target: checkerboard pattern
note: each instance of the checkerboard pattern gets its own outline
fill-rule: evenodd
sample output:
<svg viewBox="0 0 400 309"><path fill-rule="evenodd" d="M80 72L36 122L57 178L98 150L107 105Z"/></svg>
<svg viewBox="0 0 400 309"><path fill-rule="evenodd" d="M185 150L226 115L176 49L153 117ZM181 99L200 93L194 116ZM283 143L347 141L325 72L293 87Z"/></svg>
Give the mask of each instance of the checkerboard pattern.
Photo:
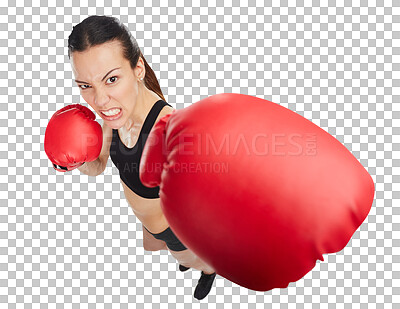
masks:
<svg viewBox="0 0 400 309"><path fill-rule="evenodd" d="M0 306L7 308L162 308L272 308L400 308L400 125L400 0L378 1L239 0L229 1L154 1L103 0L35 1L1 0L0 5L0 163ZM193 298L194 288L200 276L198 271L179 272L177 263L168 252L143 252L141 226L124 198L117 171L110 160L103 175L90 178L77 170L63 174L54 171L45 153L43 143L46 126L52 114L67 104L80 103L86 105L73 81L73 74L67 55L67 39L73 27L88 15L114 15L128 26L137 40L145 57L156 73L167 101L179 110L209 95L226 92L249 94L278 103L304 116L330 133L346 146L372 175L376 185L375 201L368 217L341 252L329 255L304 277L287 288L263 292L250 291L218 276L208 297L200 302Z"/></svg>

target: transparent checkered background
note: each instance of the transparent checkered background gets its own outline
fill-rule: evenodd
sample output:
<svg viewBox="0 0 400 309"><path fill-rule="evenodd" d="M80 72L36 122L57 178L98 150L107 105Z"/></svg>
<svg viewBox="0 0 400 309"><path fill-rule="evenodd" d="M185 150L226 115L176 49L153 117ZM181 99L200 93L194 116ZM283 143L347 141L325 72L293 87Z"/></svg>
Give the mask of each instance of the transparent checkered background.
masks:
<svg viewBox="0 0 400 309"><path fill-rule="evenodd" d="M0 96L1 100L0 127L0 304L8 308L146 308L150 307L215 308L400 308L400 303L400 175L399 119L400 115L400 1L254 1L200 1L171 1L76 1L23 1L1 0L0 5ZM342 252L329 255L304 277L287 288L263 292L250 291L218 276L208 297L200 302L192 297L199 275L199 271L178 272L177 263L168 252L143 252L141 225L124 199L117 171L109 160L105 174L90 178L77 170L64 174L54 172L45 154L43 145L45 129L51 114L69 103L86 103L80 97L67 55L67 39L74 25L93 14L116 16L129 27L159 79L167 101L178 110L215 93L230 92L248 94L276 102L306 117L333 135L347 147L367 169L376 183L375 201L368 217Z"/></svg>

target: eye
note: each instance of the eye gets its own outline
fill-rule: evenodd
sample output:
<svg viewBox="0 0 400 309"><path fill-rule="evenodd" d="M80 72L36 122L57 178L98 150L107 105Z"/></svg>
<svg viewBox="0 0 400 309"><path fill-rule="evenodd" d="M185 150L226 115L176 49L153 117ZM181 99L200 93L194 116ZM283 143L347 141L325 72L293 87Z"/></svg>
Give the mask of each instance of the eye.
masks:
<svg viewBox="0 0 400 309"><path fill-rule="evenodd" d="M116 82L117 79L119 79L115 76L109 78L108 77L107 82L110 81L110 83L108 84Z"/></svg>
<svg viewBox="0 0 400 309"><path fill-rule="evenodd" d="M85 89L90 88L90 86L89 85L81 84L83 85L78 85L78 87L84 90Z"/></svg>

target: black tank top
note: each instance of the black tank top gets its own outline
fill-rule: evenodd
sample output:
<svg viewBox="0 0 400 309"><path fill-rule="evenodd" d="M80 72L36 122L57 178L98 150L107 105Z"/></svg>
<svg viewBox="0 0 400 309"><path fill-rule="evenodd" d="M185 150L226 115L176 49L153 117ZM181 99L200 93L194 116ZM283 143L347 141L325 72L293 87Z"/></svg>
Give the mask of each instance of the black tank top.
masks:
<svg viewBox="0 0 400 309"><path fill-rule="evenodd" d="M110 149L110 156L112 161L119 171L121 180L135 193L142 197L152 199L159 198L159 186L152 188L147 187L142 184L139 177L139 169L140 161L144 146L151 130L160 112L165 105L173 107L161 99L153 105L144 122L137 141L133 148L126 147L119 138L118 130L112 129L113 134Z"/></svg>

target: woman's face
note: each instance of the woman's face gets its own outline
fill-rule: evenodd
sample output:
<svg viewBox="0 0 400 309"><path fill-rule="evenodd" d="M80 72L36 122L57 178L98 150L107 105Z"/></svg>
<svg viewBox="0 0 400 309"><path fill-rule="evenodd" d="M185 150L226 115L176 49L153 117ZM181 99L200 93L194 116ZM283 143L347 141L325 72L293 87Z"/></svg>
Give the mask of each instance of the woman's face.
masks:
<svg viewBox="0 0 400 309"><path fill-rule="evenodd" d="M128 119L132 113L137 101L139 79L144 76L144 69L143 62L139 60L135 70L132 69L128 60L123 57L122 52L122 47L118 41L113 41L92 47L83 52L73 52L71 58L71 63L76 82L83 98L107 124L110 128L117 129L122 127Z"/></svg>

